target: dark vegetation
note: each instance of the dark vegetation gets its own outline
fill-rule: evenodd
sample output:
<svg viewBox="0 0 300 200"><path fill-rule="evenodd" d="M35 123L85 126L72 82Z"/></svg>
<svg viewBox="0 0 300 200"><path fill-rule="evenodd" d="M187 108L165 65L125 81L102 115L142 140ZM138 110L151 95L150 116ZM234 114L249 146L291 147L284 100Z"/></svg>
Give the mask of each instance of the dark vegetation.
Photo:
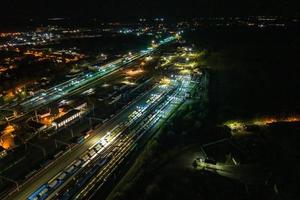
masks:
<svg viewBox="0 0 300 200"><path fill-rule="evenodd" d="M298 30L276 29L212 29L208 29L186 34L185 38L197 46L206 50L205 63L210 72L209 99L208 105L200 103L186 105L177 116L172 119L170 124L164 128L159 136L150 142L133 167L108 199L136 199L140 200L149 199L235 199L298 199L297 191L299 172L299 158L296 142L298 138L295 133L298 129L281 128L275 127L265 130L256 136L234 141L247 150L252 159L263 165L262 170L267 170L270 175L267 186L263 183L259 185L248 185L209 173L203 173L177 168L181 165L173 161L191 144L202 144L229 136L225 128L217 128L219 124L231 119L246 119L261 116L287 116L299 113L300 109L298 89L300 85L298 78L299 66L298 62L299 42ZM273 187L275 183L281 195L275 195Z"/></svg>
<svg viewBox="0 0 300 200"><path fill-rule="evenodd" d="M192 33L186 36L191 42L195 42L196 46L207 49L207 63L211 68L211 87L209 91L211 94L210 103L212 117L220 122L230 119L241 118L250 118L265 115L292 115L300 112L300 106L299 102L300 98L298 91L300 84L298 73L300 69L298 57L298 53L300 49L300 43L299 30L275 29L210 29Z"/></svg>

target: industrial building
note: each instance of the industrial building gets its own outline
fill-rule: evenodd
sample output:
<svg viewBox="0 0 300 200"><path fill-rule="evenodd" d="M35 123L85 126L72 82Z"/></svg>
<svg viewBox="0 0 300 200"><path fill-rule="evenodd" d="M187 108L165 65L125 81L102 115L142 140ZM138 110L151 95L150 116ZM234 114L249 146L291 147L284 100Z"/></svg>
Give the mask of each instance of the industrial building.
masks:
<svg viewBox="0 0 300 200"><path fill-rule="evenodd" d="M52 126L53 126L57 129L62 127L66 125L70 122L78 118L82 115L82 111L75 109L74 109L70 111L61 117L56 119L52 122Z"/></svg>

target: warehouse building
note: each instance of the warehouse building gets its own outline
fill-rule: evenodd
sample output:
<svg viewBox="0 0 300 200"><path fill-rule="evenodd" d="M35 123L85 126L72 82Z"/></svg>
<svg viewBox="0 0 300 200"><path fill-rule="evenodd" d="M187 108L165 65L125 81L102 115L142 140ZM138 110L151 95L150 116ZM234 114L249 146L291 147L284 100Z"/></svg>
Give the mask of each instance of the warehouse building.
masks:
<svg viewBox="0 0 300 200"><path fill-rule="evenodd" d="M54 120L52 124L56 129L60 128L66 125L76 119L81 117L82 113L82 111L76 109L72 109L74 110L71 110L67 113L61 117Z"/></svg>

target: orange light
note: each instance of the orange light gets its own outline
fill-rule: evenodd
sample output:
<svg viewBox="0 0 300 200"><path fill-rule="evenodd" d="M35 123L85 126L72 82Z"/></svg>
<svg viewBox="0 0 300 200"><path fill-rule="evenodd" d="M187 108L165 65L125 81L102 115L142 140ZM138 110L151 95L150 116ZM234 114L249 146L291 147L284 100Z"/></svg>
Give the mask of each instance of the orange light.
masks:
<svg viewBox="0 0 300 200"><path fill-rule="evenodd" d="M126 75L130 76L134 76L139 74L145 71L141 69L137 69L135 70L128 70L126 71Z"/></svg>
<svg viewBox="0 0 300 200"><path fill-rule="evenodd" d="M289 117L285 120L288 122L295 122L300 121L300 118L296 117Z"/></svg>
<svg viewBox="0 0 300 200"><path fill-rule="evenodd" d="M2 66L0 66L0 73L3 72L7 71L8 69Z"/></svg>
<svg viewBox="0 0 300 200"><path fill-rule="evenodd" d="M10 125L8 125L4 130L2 133L0 140L0 146L1 146L5 149L9 149L14 146L14 139L13 134L12 134L15 130L14 126Z"/></svg>
<svg viewBox="0 0 300 200"><path fill-rule="evenodd" d="M8 125L4 130L2 133L2 134L7 135L5 134L10 134L15 131L15 129L12 125Z"/></svg>

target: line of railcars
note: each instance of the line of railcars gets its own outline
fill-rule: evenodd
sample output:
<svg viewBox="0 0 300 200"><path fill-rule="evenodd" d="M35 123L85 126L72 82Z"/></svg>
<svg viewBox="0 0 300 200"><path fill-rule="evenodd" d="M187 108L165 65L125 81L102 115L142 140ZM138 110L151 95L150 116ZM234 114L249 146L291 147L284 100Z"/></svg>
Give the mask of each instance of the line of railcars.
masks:
<svg viewBox="0 0 300 200"><path fill-rule="evenodd" d="M99 153L104 147L103 141L101 141L93 146L93 147L89 148L84 154L74 161L61 172L55 176L49 181L41 186L26 199L29 200L43 200L45 199L53 192L59 187L63 184L64 184L67 179L72 176L78 171L82 168L86 166L93 158L99 154Z"/></svg>

